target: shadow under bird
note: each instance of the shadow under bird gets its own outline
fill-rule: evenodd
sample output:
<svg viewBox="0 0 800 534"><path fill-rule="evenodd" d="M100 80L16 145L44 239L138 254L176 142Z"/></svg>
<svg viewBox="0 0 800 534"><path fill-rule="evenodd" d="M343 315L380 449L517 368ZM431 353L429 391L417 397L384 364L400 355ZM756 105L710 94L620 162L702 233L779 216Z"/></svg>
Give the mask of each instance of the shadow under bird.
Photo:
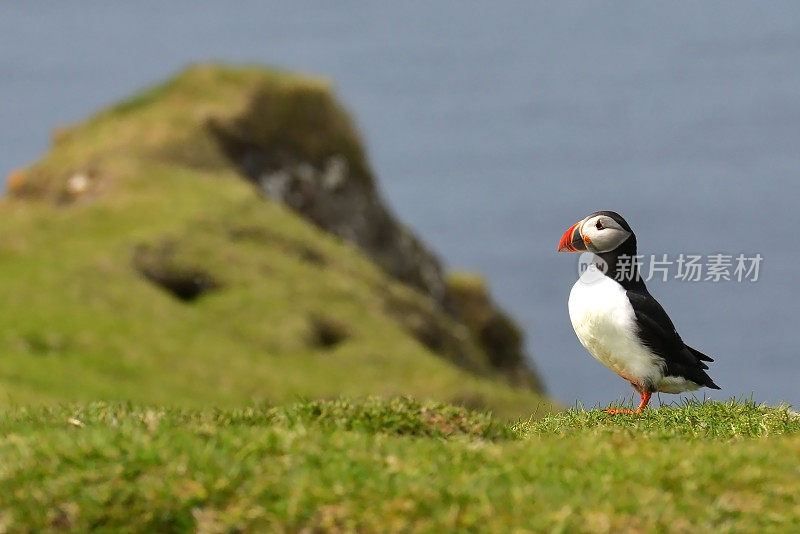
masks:
<svg viewBox="0 0 800 534"><path fill-rule="evenodd" d="M623 217L612 211L597 211L568 228L559 243L558 252L590 252L594 254L593 262L588 266L571 290L568 304L570 320L580 342L594 358L631 383L642 399L636 411L624 409L607 409L607 413L642 413L654 392L679 393L705 387L720 389L706 372L713 359L684 343L664 309L649 292L640 276L636 260L637 248L636 236Z"/></svg>

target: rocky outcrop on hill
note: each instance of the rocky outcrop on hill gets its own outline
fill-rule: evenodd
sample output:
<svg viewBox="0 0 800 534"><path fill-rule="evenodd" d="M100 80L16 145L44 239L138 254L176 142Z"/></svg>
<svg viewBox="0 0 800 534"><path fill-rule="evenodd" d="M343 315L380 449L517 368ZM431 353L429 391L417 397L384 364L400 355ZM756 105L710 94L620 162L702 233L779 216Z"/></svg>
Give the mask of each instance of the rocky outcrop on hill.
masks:
<svg viewBox="0 0 800 534"><path fill-rule="evenodd" d="M302 139L310 137L320 121L335 120L328 116L341 114L333 101L322 101L323 109L315 109L322 116L308 117L296 115L281 117L283 121L309 120L289 125L275 122L273 135L265 137L263 122L271 119L270 107L282 105L272 93L259 93L242 114L230 120L212 122L211 127L225 152L246 177L254 182L265 195L293 209L320 227L358 246L391 275L427 294L444 307L448 307L448 296L441 266L434 254L410 231L396 220L380 197L357 141L344 139L331 143L330 150L310 155L301 141L285 137L295 135ZM347 151L341 148L350 143ZM343 122L347 117L337 117Z"/></svg>
<svg viewBox="0 0 800 534"><path fill-rule="evenodd" d="M511 319L492 302L484 285L480 284L477 292L470 292L466 284L457 284L455 294L447 284L441 263L422 241L394 217L380 195L356 130L349 118L336 101L318 94L305 93L291 98L287 107L286 95L278 91L264 89L256 92L243 112L226 120L213 120L209 124L225 153L249 180L253 181L265 195L290 207L320 227L358 246L392 276L428 295L444 310L466 324L486 353L490 364L513 382L540 390L543 386L524 354L522 335ZM436 336L427 335L428 347L436 348ZM288 106L293 112L283 112Z"/></svg>

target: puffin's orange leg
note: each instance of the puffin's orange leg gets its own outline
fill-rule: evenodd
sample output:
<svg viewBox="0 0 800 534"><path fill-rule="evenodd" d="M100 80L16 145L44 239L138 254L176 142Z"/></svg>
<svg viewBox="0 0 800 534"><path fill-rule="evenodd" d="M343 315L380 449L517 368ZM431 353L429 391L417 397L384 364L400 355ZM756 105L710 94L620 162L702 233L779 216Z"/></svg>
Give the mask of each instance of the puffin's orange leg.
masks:
<svg viewBox="0 0 800 534"><path fill-rule="evenodd" d="M641 401L635 413L639 414L643 412L650 400L652 395L649 391L643 391L641 394Z"/></svg>

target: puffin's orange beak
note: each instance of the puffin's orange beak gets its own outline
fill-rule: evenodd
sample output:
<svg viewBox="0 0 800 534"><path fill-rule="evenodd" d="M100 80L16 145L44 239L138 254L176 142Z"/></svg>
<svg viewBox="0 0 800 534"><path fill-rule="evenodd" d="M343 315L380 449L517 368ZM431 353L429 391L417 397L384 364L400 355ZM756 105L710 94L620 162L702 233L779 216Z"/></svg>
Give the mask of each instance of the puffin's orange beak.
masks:
<svg viewBox="0 0 800 534"><path fill-rule="evenodd" d="M567 229L560 241L558 247L558 252L570 252L587 251L586 247L579 230L579 225L584 221L580 221Z"/></svg>

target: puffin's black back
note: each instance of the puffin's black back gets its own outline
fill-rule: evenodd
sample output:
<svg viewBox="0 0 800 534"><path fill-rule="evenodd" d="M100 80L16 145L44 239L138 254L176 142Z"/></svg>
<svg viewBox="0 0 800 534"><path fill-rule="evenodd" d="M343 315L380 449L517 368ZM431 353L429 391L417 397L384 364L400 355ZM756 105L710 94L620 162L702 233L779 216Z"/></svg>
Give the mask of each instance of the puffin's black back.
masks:
<svg viewBox="0 0 800 534"><path fill-rule="evenodd" d="M642 290L628 290L626 294L635 314L637 329L637 334L642 343L647 346L657 355L663 359L666 365L665 375L685 378L700 385L715 389L720 389L713 381L705 371L708 367L703 361L713 362L712 358L686 345L677 332L671 320L660 304L646 289Z"/></svg>

